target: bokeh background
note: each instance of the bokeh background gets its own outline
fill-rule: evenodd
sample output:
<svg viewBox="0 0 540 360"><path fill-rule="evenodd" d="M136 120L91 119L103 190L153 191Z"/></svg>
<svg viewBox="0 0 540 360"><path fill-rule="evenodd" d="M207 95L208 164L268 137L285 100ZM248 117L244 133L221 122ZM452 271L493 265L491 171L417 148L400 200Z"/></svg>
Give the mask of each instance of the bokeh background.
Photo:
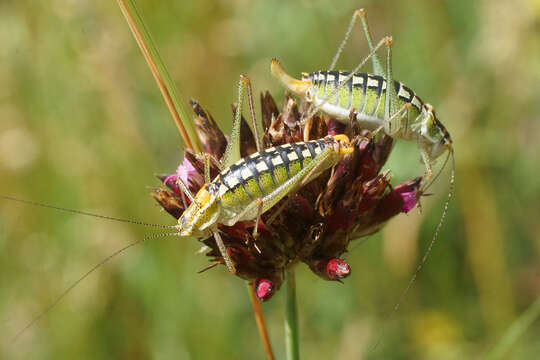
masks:
<svg viewBox="0 0 540 360"><path fill-rule="evenodd" d="M270 59L277 56L292 75L328 67L355 8L366 7L375 38L394 35L394 75L436 107L439 117L453 136L456 156L456 195L438 241L425 267L398 313L385 322L412 274L438 223L448 189L447 170L424 203L422 215L416 210L393 220L381 233L353 244L347 257L354 271L343 285L321 281L304 266L297 268L301 351L303 359L478 359L499 343L502 335L540 294L540 180L539 144L540 128L540 0L307 1L137 1L184 99L197 98L228 131L239 73L251 77L256 94L268 88L280 102L285 92L268 72ZM159 210L150 197L148 186L159 186L153 174L173 172L182 157L181 140L115 1L47 0L0 1L0 193L103 214L171 225L174 219ZM11 346L10 338L88 269L115 250L156 230L75 215L0 200L0 358L43 359L261 359L263 355L243 281L229 276L223 267L199 275L195 272L208 264L195 240L156 239L126 252L91 275ZM398 143L388 164L396 182L423 173L415 144ZM540 323L536 320L507 353L505 359L536 359L540 353ZM264 305L277 358L284 358L282 293ZM368 52L359 26L337 67L350 70ZM386 323L381 343L373 349Z"/></svg>

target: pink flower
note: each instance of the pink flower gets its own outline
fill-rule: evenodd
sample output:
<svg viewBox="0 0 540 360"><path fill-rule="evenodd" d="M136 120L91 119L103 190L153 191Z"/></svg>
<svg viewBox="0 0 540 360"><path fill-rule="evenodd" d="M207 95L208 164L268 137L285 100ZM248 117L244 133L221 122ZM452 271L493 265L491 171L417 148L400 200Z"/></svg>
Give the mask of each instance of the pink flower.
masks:
<svg viewBox="0 0 540 360"><path fill-rule="evenodd" d="M178 177L178 175L177 174L173 174L171 175L170 175L163 177L163 183L170 188L178 195L180 195L180 189L177 184L176 181Z"/></svg>
<svg viewBox="0 0 540 360"><path fill-rule="evenodd" d="M189 160L184 155L183 164L179 165L176 171L176 175L181 179L183 183L191 189L197 189L201 187L204 183L204 177L197 170Z"/></svg>
<svg viewBox="0 0 540 360"><path fill-rule="evenodd" d="M401 196L402 202L401 212L407 213L417 205L420 194L419 193L419 187L422 178L418 178L413 181L400 184L395 187L394 190L396 192Z"/></svg>
<svg viewBox="0 0 540 360"><path fill-rule="evenodd" d="M412 192L407 192L401 193L402 199L403 199L403 203L402 212L406 213L410 211L413 207L414 208L417 203L417 196L416 191L410 191Z"/></svg>

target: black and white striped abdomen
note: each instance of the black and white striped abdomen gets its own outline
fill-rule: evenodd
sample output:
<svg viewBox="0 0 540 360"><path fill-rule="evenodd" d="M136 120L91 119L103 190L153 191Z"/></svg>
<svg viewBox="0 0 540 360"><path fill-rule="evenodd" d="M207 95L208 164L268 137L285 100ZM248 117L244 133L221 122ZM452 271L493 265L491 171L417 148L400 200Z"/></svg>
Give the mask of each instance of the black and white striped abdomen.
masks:
<svg viewBox="0 0 540 360"><path fill-rule="evenodd" d="M366 115L375 119L384 119L384 107L387 87L385 79L381 76L364 73L355 73L349 80L344 82L351 73L344 71L317 71L304 76L302 80L309 80L312 84L312 100L315 105L318 105L339 87L339 90L326 103L321 106L321 110L342 120L348 120L350 111L354 109L357 113ZM412 116L418 115L422 110L424 103L412 90L402 83L398 81L393 81L396 92L398 96L398 105L400 107L406 103L411 103L413 107L412 111L416 113Z"/></svg>
<svg viewBox="0 0 540 360"><path fill-rule="evenodd" d="M217 193L223 206L234 208L246 206L256 199L261 199L272 192L299 172L320 153L324 150L327 145L324 138L306 142L302 142L272 147L244 158L227 168L214 180L212 185Z"/></svg>

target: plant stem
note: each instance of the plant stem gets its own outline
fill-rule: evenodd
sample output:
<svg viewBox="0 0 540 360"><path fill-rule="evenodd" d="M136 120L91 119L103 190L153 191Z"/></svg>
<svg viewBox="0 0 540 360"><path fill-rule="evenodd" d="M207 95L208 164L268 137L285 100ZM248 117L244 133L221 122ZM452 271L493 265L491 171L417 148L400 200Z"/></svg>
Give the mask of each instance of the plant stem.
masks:
<svg viewBox="0 0 540 360"><path fill-rule="evenodd" d="M286 271L285 304L285 331L286 353L288 360L299 360L298 328L298 317L297 310L296 291L295 270L291 267Z"/></svg>
<svg viewBox="0 0 540 360"><path fill-rule="evenodd" d="M274 360L274 356L266 325L261 305L255 294L252 284L250 282L246 282L252 305L259 334L262 342L267 360Z"/></svg>
<svg viewBox="0 0 540 360"><path fill-rule="evenodd" d="M177 90L162 60L158 50L137 8L134 0L117 0L119 6L138 45L155 79L163 97L181 135L186 145L186 147L194 151L200 152L202 148L194 127L187 114L182 103Z"/></svg>

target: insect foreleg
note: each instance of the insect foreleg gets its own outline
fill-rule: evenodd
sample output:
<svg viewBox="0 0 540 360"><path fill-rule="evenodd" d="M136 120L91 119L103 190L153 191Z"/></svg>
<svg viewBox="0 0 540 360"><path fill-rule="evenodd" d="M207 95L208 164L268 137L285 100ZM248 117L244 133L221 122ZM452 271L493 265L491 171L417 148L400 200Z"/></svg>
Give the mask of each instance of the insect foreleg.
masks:
<svg viewBox="0 0 540 360"><path fill-rule="evenodd" d="M384 129L386 135L391 136L398 132L401 128L401 120L403 117L403 113L406 112L407 120L407 124L412 104L406 103L400 107L394 114L387 119L383 121L383 124L382 124L372 132L372 136L376 136L380 130Z"/></svg>
<svg viewBox="0 0 540 360"><path fill-rule="evenodd" d="M419 144L419 149L421 156L423 162L426 167L426 172L428 176L428 180L430 180L433 176L432 163L433 161L427 151L424 147L420 141Z"/></svg>
<svg viewBox="0 0 540 360"><path fill-rule="evenodd" d="M216 225L215 227L211 229L213 235L220 252L223 258L228 269L233 275L236 274L236 269L227 251L227 249L222 239L218 229Z"/></svg>
<svg viewBox="0 0 540 360"><path fill-rule="evenodd" d="M453 152L451 151L449 151L447 156L443 164L436 175L432 178L430 182L428 183L420 190L422 194L426 194L425 193L438 178L441 174L442 172L445 168L452 154L453 157Z"/></svg>
<svg viewBox="0 0 540 360"><path fill-rule="evenodd" d="M189 198L190 202L194 202L194 196L187 186L183 181L179 175L176 180L177 185L178 185L184 194Z"/></svg>
<svg viewBox="0 0 540 360"><path fill-rule="evenodd" d="M254 229L252 235L254 239L257 239L259 235L258 234L258 228L261 217L262 216L263 204L262 200L258 200L258 206L257 217L256 217Z"/></svg>
<svg viewBox="0 0 540 360"><path fill-rule="evenodd" d="M394 114L384 121L382 125L384 128L386 134L393 137L399 132L403 129L403 119L405 119L405 125L408 124L412 106L410 103L406 103L400 107Z"/></svg>

